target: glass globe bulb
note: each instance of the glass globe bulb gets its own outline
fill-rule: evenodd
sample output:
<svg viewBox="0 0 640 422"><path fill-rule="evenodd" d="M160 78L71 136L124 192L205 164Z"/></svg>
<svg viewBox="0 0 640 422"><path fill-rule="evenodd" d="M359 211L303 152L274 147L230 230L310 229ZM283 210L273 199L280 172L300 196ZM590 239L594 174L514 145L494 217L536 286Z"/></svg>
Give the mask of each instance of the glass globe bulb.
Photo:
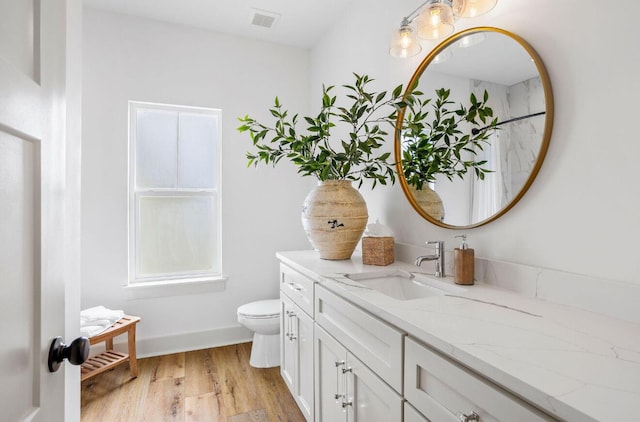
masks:
<svg viewBox="0 0 640 422"><path fill-rule="evenodd" d="M398 31L395 32L392 38L391 44L389 52L392 57L403 58L414 56L420 52L422 48L416 37L412 28L407 24L403 24Z"/></svg>
<svg viewBox="0 0 640 422"><path fill-rule="evenodd" d="M452 9L449 2L445 0L439 0L428 5L421 14L418 19L418 36L423 39L438 39L450 35L454 30L454 18Z"/></svg>
<svg viewBox="0 0 640 422"><path fill-rule="evenodd" d="M470 18L479 16L484 14L488 12L494 8L497 3L497 0L453 0L452 5L454 14L459 17L466 18Z"/></svg>

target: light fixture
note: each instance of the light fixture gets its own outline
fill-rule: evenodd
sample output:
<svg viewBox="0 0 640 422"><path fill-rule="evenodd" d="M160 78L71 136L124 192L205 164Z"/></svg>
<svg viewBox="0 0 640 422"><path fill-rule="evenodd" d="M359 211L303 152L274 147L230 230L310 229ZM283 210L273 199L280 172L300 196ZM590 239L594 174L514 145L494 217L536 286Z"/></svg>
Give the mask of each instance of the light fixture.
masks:
<svg viewBox="0 0 640 422"><path fill-rule="evenodd" d="M408 15L403 18L399 29L394 32L389 52L393 57L404 58L413 56L419 53L422 48L416 38L416 33L419 39L431 40L443 38L454 32L454 23L457 18L467 18L476 17L486 13L495 7L497 0L426 0ZM417 24L417 32L411 25L415 20Z"/></svg>
<svg viewBox="0 0 640 422"><path fill-rule="evenodd" d="M467 48L476 45L480 43L485 40L485 35L480 32L476 32L478 33L473 33L465 36L459 40L455 45L459 48Z"/></svg>
<svg viewBox="0 0 640 422"><path fill-rule="evenodd" d="M488 12L494 8L497 3L497 0L453 0L452 5L454 14L459 17L464 18L471 18L479 16L484 14Z"/></svg>
<svg viewBox="0 0 640 422"><path fill-rule="evenodd" d="M390 54L394 57L402 58L414 56L420 52L422 48L416 36L415 32L411 27L407 18L404 18L401 25L400 29L395 33L390 46Z"/></svg>
<svg viewBox="0 0 640 422"><path fill-rule="evenodd" d="M431 63L433 64L437 64L442 63L446 61L452 57L453 55L452 49L448 48L443 50L432 59Z"/></svg>
<svg viewBox="0 0 640 422"><path fill-rule="evenodd" d="M418 36L422 39L427 39L429 40L442 38L447 36L454 32L454 16L451 1L447 0L430 0L417 18Z"/></svg>

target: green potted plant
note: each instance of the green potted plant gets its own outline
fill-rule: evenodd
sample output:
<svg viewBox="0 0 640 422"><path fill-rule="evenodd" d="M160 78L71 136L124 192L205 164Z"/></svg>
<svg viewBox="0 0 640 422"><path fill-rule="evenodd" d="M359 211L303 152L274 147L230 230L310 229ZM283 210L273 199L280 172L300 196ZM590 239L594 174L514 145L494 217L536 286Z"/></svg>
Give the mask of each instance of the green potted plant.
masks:
<svg viewBox="0 0 640 422"><path fill-rule="evenodd" d="M343 101L348 104L337 103L337 98L333 93L335 86L323 86L321 108L317 115L301 117L297 114L291 115L276 96L274 106L269 110L274 119L271 125L263 124L248 116L239 118L241 125L238 129L240 133L249 132L255 151L247 153L248 165L269 164L275 165L285 158L298 166L298 172L305 176L315 176L319 182L318 186L310 192L303 204L302 217L303 226L312 244L323 259L349 259L367 223L368 215L365 201L357 190L352 187L352 182L357 182L359 188L365 179L372 180L372 188L379 184L386 185L388 181L395 183L394 164L389 162L390 153L381 149L389 133L385 130L384 125L394 126L400 111L412 97L411 91L403 96L401 84L392 91L373 92L367 87L373 80L369 76L355 74L355 83L341 86L346 92ZM304 131L299 129L299 124L305 125Z"/></svg>
<svg viewBox="0 0 640 422"><path fill-rule="evenodd" d="M429 183L435 182L436 175L444 175L451 181L454 177L463 178L471 169L480 180L484 180L485 174L490 171L485 167L487 160L477 160L477 155L488 142L490 136L496 128L498 118L493 118L493 111L487 104L489 98L488 91L484 91L483 97L479 99L472 92L467 106L462 104L452 107L455 103L449 99L450 89L441 88L435 90L435 101L431 98L423 98L422 92L415 91L406 99L407 107L399 116L397 125L401 141L401 158L398 163L398 172L403 175L413 197L426 212L433 217L440 220L444 217L444 208L438 195L429 187ZM429 113L429 104L431 104L432 118Z"/></svg>

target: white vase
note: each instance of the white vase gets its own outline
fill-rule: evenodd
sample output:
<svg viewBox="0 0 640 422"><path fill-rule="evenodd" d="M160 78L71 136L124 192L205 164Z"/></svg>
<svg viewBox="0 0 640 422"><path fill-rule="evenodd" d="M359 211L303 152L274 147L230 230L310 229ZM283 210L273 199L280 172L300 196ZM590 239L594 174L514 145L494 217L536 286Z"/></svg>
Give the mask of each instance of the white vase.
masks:
<svg viewBox="0 0 640 422"><path fill-rule="evenodd" d="M368 219L367 207L363 197L352 185L350 181L338 180L320 182L305 198L302 209L302 221L303 227L312 245L320 253L320 258L330 260L337 260L350 259L353 252L365 229Z"/></svg>

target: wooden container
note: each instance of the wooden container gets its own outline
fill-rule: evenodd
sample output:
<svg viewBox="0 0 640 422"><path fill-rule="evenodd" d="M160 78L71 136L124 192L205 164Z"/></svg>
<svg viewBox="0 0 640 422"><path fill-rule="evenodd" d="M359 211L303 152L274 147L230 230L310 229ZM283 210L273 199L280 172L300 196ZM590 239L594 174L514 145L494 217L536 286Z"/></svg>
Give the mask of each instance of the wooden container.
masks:
<svg viewBox="0 0 640 422"><path fill-rule="evenodd" d="M386 266L392 264L394 261L394 237L362 237L362 254L363 264L368 265Z"/></svg>
<svg viewBox="0 0 640 422"><path fill-rule="evenodd" d="M454 250L454 260L455 272L454 281L456 284L467 285L474 285L474 250L469 248L466 249L456 248Z"/></svg>

